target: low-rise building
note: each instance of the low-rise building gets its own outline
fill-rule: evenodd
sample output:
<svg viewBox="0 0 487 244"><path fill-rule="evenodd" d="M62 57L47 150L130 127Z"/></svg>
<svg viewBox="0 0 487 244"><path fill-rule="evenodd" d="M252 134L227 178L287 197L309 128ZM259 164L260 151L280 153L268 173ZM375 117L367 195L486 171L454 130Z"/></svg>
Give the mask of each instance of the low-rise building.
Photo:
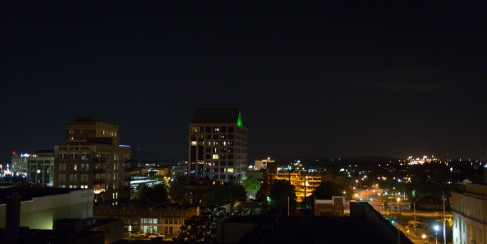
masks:
<svg viewBox="0 0 487 244"><path fill-rule="evenodd" d="M314 212L315 216L344 216L344 205L345 201L343 196L332 196L331 199L315 199L314 202Z"/></svg>
<svg viewBox="0 0 487 244"><path fill-rule="evenodd" d="M8 197L15 196L19 198L20 214L20 226L27 227L34 229L42 229L53 230L53 225L55 220L64 218L79 219L88 218L92 217L93 203L93 190L89 189L84 190L74 189L40 188L23 188L12 187L0 189L0 228L4 228L8 213L7 208L7 201Z"/></svg>
<svg viewBox="0 0 487 244"><path fill-rule="evenodd" d="M285 180L290 181L291 185L295 186L296 202L303 202L305 198L311 196L315 189L321 184L322 180L322 175L319 173L310 173L306 171L294 171L296 172L288 171L280 171L277 173L268 173L270 177L268 177L269 182L268 183L270 186L274 180Z"/></svg>
<svg viewBox="0 0 487 244"><path fill-rule="evenodd" d="M110 217L111 218L120 218L124 220L124 230L130 233L142 232L148 234L162 234L168 237L175 237L179 234L180 227L184 224L184 220L193 216L199 215L199 207L185 207L176 205L172 206L158 206L142 204L140 205L131 205L104 207L96 208L94 211L94 216L98 218Z"/></svg>
<svg viewBox="0 0 487 244"><path fill-rule="evenodd" d="M463 192L452 192L452 204L453 226L453 244L476 243L487 243L487 184L466 184Z"/></svg>

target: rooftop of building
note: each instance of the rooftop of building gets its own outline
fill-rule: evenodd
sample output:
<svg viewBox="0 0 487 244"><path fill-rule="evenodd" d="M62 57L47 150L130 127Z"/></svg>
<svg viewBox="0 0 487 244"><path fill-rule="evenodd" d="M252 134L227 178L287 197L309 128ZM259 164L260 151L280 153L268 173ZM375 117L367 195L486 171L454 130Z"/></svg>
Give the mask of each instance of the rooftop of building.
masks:
<svg viewBox="0 0 487 244"><path fill-rule="evenodd" d="M7 187L0 187L0 204L6 204L7 197L12 196L15 194L21 198L21 201L28 201L34 198L43 197L53 195L65 194L69 193L74 190L80 190L78 189L58 188L54 188L22 187L9 186Z"/></svg>
<svg viewBox="0 0 487 244"><path fill-rule="evenodd" d="M228 223L232 225L223 226L222 229L235 230L239 229L235 225L243 224L238 232L243 234L239 237L232 233L226 233L222 232L223 241L233 240L239 243L398 243L413 243L402 233L397 231L395 227L378 213L368 203L355 203L351 210L354 213L347 217L329 216L278 216L260 215L240 216L231 218L225 221L224 224ZM248 228L249 224L254 226Z"/></svg>
<svg viewBox="0 0 487 244"><path fill-rule="evenodd" d="M240 109L236 108L197 108L193 113L193 117L190 123L237 123L240 117Z"/></svg>
<svg viewBox="0 0 487 244"><path fill-rule="evenodd" d="M266 216L249 216L251 219L244 217L235 219L234 222L245 223L258 223L255 228L240 239L239 243L361 243L377 243L377 240L385 239L382 232L372 226L365 218L339 217L304 217L282 216L278 217Z"/></svg>

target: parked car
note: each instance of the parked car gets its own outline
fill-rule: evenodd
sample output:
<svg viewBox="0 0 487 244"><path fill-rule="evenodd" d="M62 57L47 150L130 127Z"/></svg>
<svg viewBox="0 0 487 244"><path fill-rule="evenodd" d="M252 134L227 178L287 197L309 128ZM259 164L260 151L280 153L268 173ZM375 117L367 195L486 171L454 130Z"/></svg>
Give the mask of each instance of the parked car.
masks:
<svg viewBox="0 0 487 244"><path fill-rule="evenodd" d="M161 238L161 239L165 237L164 235L159 233L155 233L155 234L148 235L150 236L147 238L152 239L157 238Z"/></svg>
<svg viewBox="0 0 487 244"><path fill-rule="evenodd" d="M132 238L145 238L147 236L146 233L140 232L135 232L137 233L133 233L129 236Z"/></svg>

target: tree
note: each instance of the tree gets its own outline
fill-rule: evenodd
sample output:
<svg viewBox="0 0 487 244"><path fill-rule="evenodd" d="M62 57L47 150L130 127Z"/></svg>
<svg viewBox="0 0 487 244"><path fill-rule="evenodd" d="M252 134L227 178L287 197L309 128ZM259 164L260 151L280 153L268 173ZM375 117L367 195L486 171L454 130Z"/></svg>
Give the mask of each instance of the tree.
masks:
<svg viewBox="0 0 487 244"><path fill-rule="evenodd" d="M149 201L154 202L164 202L168 201L168 193L166 185L162 184L156 184L158 185L154 185L151 189L151 194L149 197Z"/></svg>
<svg viewBox="0 0 487 244"><path fill-rule="evenodd" d="M193 243L197 242L202 243L211 243L217 241L217 223L218 219L223 219L228 217L229 215L224 208L209 208L206 212L202 212L201 216L194 216L188 219L184 220L184 224L180 228L180 232L178 237L174 238L174 241L179 242L189 242Z"/></svg>
<svg viewBox="0 0 487 244"><path fill-rule="evenodd" d="M341 196L345 195L346 198L350 199L352 195L352 191L350 189L349 184L350 184L348 180L344 177L340 176L336 176L330 181L323 182L317 187L313 193L313 198L324 199L329 199L333 196ZM343 193L345 190L345 194Z"/></svg>
<svg viewBox="0 0 487 244"><path fill-rule="evenodd" d="M151 189L150 188L147 184L141 184L137 186L137 199L144 201L148 201L149 199Z"/></svg>
<svg viewBox="0 0 487 244"><path fill-rule="evenodd" d="M234 182L228 182L223 184L216 185L211 191L204 194L201 200L203 205L221 206L229 203L233 203L239 201L246 201L246 195L245 188L241 185Z"/></svg>
<svg viewBox="0 0 487 244"><path fill-rule="evenodd" d="M251 175L246 178L246 179L242 181L242 184L245 189L249 194L254 195L260 190L261 186L261 184L259 180L252 175Z"/></svg>
<svg viewBox="0 0 487 244"><path fill-rule="evenodd" d="M296 203L295 188L291 185L289 181L283 180L275 180L270 187L269 196L270 201L269 206L271 210L276 211L282 213L287 213L288 206L291 211L294 211L296 207ZM288 196L289 198L289 207L288 204Z"/></svg>
<svg viewBox="0 0 487 244"><path fill-rule="evenodd" d="M168 200L168 194L166 186L162 184L158 184L151 187L145 184L142 184L138 186L138 192L137 197L139 200L151 202L164 202Z"/></svg>
<svg viewBox="0 0 487 244"><path fill-rule="evenodd" d="M185 194L188 192L185 187L187 183L187 178L181 176L176 178L170 183L169 192L169 196L172 201L176 202L183 203L185 199Z"/></svg>

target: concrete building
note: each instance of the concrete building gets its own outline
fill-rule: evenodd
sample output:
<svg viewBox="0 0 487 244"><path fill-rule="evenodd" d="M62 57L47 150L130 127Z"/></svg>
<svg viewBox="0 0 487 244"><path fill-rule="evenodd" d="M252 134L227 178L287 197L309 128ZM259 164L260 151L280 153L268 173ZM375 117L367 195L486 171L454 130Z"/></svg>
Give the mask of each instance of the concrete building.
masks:
<svg viewBox="0 0 487 244"><path fill-rule="evenodd" d="M130 205L111 207L96 208L94 211L94 216L98 218L104 218L109 217L122 218L124 221L124 226L125 230L131 233L142 232L148 234L164 234L167 238L176 237L179 232L180 227L184 224L184 220L193 216L199 215L199 208L195 207L173 206L152 206L147 204L145 205Z"/></svg>
<svg viewBox="0 0 487 244"><path fill-rule="evenodd" d="M463 192L452 192L452 204L453 226L453 244L482 243L487 243L487 184L466 184Z"/></svg>
<svg viewBox="0 0 487 244"><path fill-rule="evenodd" d="M12 212L7 211L7 203L10 196L17 196L20 204L20 226L27 227L34 229L40 229L53 230L53 225L55 220L66 218L78 219L91 218L93 213L93 191L88 189L84 190L48 188L21 188L11 187L0 189L0 228L5 228L5 223L8 216Z"/></svg>
<svg viewBox="0 0 487 244"><path fill-rule="evenodd" d="M27 177L28 181L35 184L39 184L47 186L52 187L54 183L54 150L39 150L34 153L29 155L27 158Z"/></svg>
<svg viewBox="0 0 487 244"><path fill-rule="evenodd" d="M93 189L81 190L54 188L14 187L6 187L0 189L0 243L101 243L112 243L122 239L124 232L122 219L93 219Z"/></svg>
<svg viewBox="0 0 487 244"><path fill-rule="evenodd" d="M315 199L314 202L314 212L315 216L344 216L344 207L345 203L344 198L343 196L332 196L331 199Z"/></svg>
<svg viewBox="0 0 487 244"><path fill-rule="evenodd" d="M188 165L187 161L179 161L177 164L172 166L171 169L171 178L176 179L174 178L181 177L188 177Z"/></svg>
<svg viewBox="0 0 487 244"><path fill-rule="evenodd" d="M188 170L190 179L195 180L205 178L222 181L226 181L244 179L248 161L248 132L247 128L243 126L241 112L238 108L219 108L217 109L198 109L194 111L192 120L189 125L188 152Z"/></svg>
<svg viewBox="0 0 487 244"><path fill-rule="evenodd" d="M269 175L268 180L270 180L269 185L271 185L274 180L285 180L290 181L291 185L295 186L296 202L303 202L305 198L311 196L315 189L321 184L322 180L322 175L318 173L310 173L306 171L298 171L294 172L290 171L281 171L277 173L268 173Z"/></svg>
<svg viewBox="0 0 487 244"><path fill-rule="evenodd" d="M12 154L11 160L11 164L9 166L9 172L10 170L11 174L18 175L26 175L27 173L27 159L29 156L29 154L25 153L23 153L19 155L14 151Z"/></svg>
<svg viewBox="0 0 487 244"><path fill-rule="evenodd" d="M131 157L131 147L119 144L119 134L117 125L100 122L99 118L93 117L76 117L75 120L67 125L66 143L54 146L55 158L55 169L54 186L61 188L70 188L93 189L95 194L95 203L98 205L108 204L113 205L117 205L119 201L130 198L130 165L128 161Z"/></svg>
<svg viewBox="0 0 487 244"><path fill-rule="evenodd" d="M217 243L392 243L412 244L413 242L409 239L371 206L367 203L351 203L351 217L325 216L283 216L263 215L233 216L219 223L217 227Z"/></svg>
<svg viewBox="0 0 487 244"><path fill-rule="evenodd" d="M266 158L268 159L256 160L254 161L255 169L256 170L267 169L268 163L275 163L275 160L274 160L270 158Z"/></svg>

